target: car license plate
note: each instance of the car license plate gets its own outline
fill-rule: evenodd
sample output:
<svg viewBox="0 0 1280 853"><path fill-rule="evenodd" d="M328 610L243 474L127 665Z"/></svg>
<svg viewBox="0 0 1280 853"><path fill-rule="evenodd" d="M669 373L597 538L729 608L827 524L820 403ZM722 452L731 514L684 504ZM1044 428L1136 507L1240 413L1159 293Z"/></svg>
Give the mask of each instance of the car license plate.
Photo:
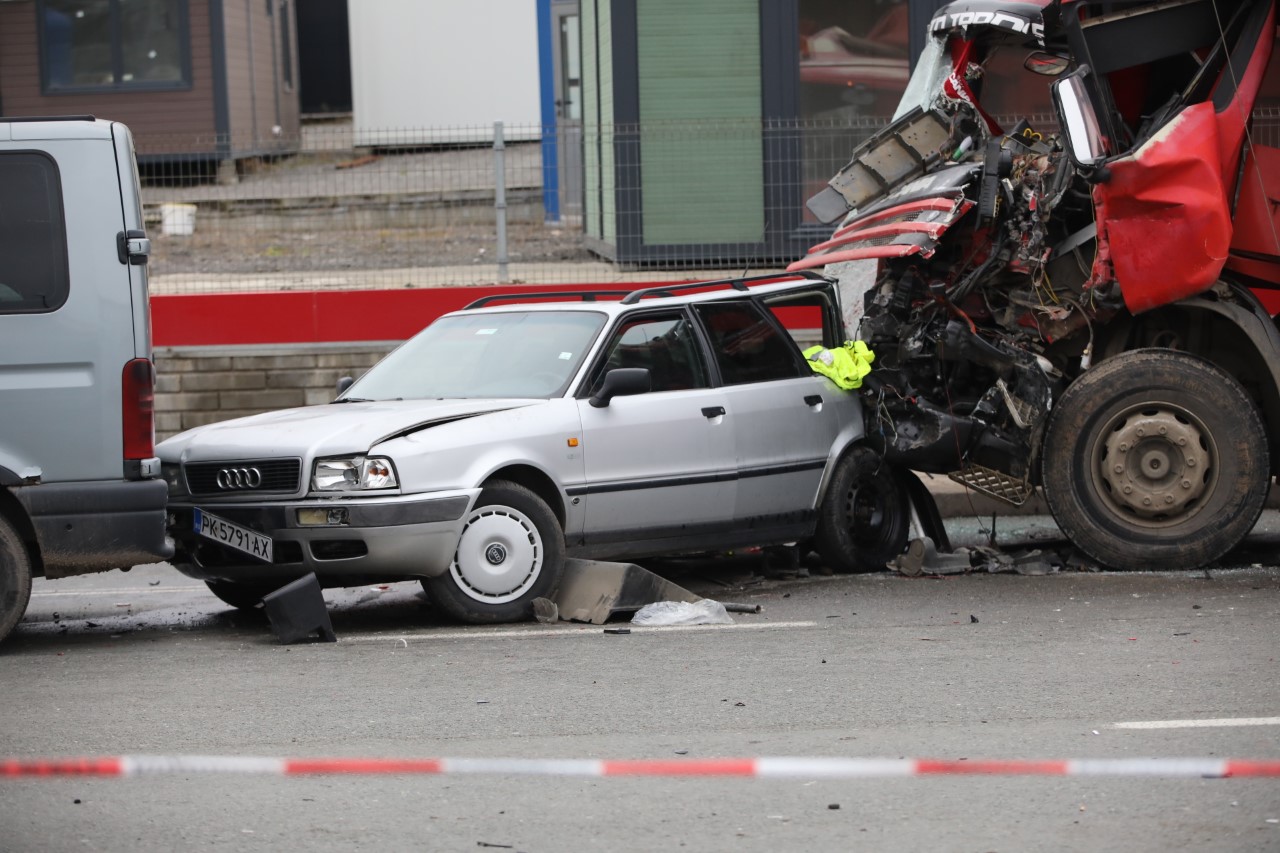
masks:
<svg viewBox="0 0 1280 853"><path fill-rule="evenodd" d="M270 537L208 513L196 508L194 512L194 531L198 534L268 563L272 562L272 551L273 541Z"/></svg>

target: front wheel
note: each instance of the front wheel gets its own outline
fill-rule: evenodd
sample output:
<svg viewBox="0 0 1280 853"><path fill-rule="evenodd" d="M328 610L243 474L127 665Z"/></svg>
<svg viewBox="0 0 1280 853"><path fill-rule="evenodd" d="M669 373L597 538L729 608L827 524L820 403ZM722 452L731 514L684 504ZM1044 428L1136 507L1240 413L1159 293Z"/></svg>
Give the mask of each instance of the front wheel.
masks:
<svg viewBox="0 0 1280 853"><path fill-rule="evenodd" d="M838 462L820 509L815 542L816 548L826 565L839 572L864 572L881 570L905 548L910 527L910 502L905 486L895 469L869 448L855 447Z"/></svg>
<svg viewBox="0 0 1280 853"><path fill-rule="evenodd" d="M523 486L508 481L493 481L484 487L473 509L468 515L449 570L439 576L422 580L423 587L433 602L455 619L479 625L532 619L532 599L552 597L558 588L564 565L563 532L553 511L538 495Z"/></svg>
<svg viewBox="0 0 1280 853"><path fill-rule="evenodd" d="M4 516L0 514L0 640L4 639L16 625L26 611L32 586L31 557L16 528Z"/></svg>
<svg viewBox="0 0 1280 853"><path fill-rule="evenodd" d="M1102 564L1122 570L1192 569L1216 560L1238 544L1253 527L1261 513L1270 482L1266 434L1255 404L1231 376L1201 358L1172 350L1133 350L1105 361L1077 378L1055 404L1043 445L1043 483L1045 496L1055 520L1073 544Z"/></svg>

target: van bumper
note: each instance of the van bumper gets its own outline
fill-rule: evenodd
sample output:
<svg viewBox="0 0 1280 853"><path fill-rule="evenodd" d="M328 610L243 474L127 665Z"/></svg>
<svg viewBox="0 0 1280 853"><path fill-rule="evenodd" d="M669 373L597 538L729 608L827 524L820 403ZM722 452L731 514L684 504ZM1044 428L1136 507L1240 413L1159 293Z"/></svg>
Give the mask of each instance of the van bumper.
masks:
<svg viewBox="0 0 1280 853"><path fill-rule="evenodd" d="M14 488L12 492L25 508L34 528L39 547L44 576L52 578L102 571L167 560L174 554L174 545L165 532L168 487L162 479L136 481L50 483Z"/></svg>

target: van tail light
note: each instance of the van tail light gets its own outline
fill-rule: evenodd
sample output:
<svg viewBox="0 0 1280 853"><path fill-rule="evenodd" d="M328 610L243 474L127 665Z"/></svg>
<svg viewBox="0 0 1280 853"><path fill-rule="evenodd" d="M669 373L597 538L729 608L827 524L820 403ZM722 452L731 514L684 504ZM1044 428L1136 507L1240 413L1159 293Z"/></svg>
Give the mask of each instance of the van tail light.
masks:
<svg viewBox="0 0 1280 853"><path fill-rule="evenodd" d="M138 358L125 363L122 379L122 406L123 448L125 460L142 460L154 457L155 434L154 429L154 396L155 372L150 359Z"/></svg>

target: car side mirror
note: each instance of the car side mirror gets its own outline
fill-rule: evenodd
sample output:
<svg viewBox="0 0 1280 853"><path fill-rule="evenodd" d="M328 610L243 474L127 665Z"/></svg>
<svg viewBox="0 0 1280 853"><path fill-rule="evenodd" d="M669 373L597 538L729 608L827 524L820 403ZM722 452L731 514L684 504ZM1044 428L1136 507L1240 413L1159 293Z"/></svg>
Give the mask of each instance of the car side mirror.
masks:
<svg viewBox="0 0 1280 853"><path fill-rule="evenodd" d="M648 393L653 386L650 371L645 368L616 368L607 372L599 390L588 400L591 406L597 408L607 407L614 396L621 396Z"/></svg>
<svg viewBox="0 0 1280 853"><path fill-rule="evenodd" d="M1088 67L1083 67L1053 83L1051 87L1053 98L1065 139L1067 153L1075 166L1087 169L1099 165L1106 155L1106 149L1097 116L1082 79L1088 74Z"/></svg>
<svg viewBox="0 0 1280 853"><path fill-rule="evenodd" d="M340 396L354 384L354 377L350 376L343 376L338 379L336 385L336 392L337 396Z"/></svg>

